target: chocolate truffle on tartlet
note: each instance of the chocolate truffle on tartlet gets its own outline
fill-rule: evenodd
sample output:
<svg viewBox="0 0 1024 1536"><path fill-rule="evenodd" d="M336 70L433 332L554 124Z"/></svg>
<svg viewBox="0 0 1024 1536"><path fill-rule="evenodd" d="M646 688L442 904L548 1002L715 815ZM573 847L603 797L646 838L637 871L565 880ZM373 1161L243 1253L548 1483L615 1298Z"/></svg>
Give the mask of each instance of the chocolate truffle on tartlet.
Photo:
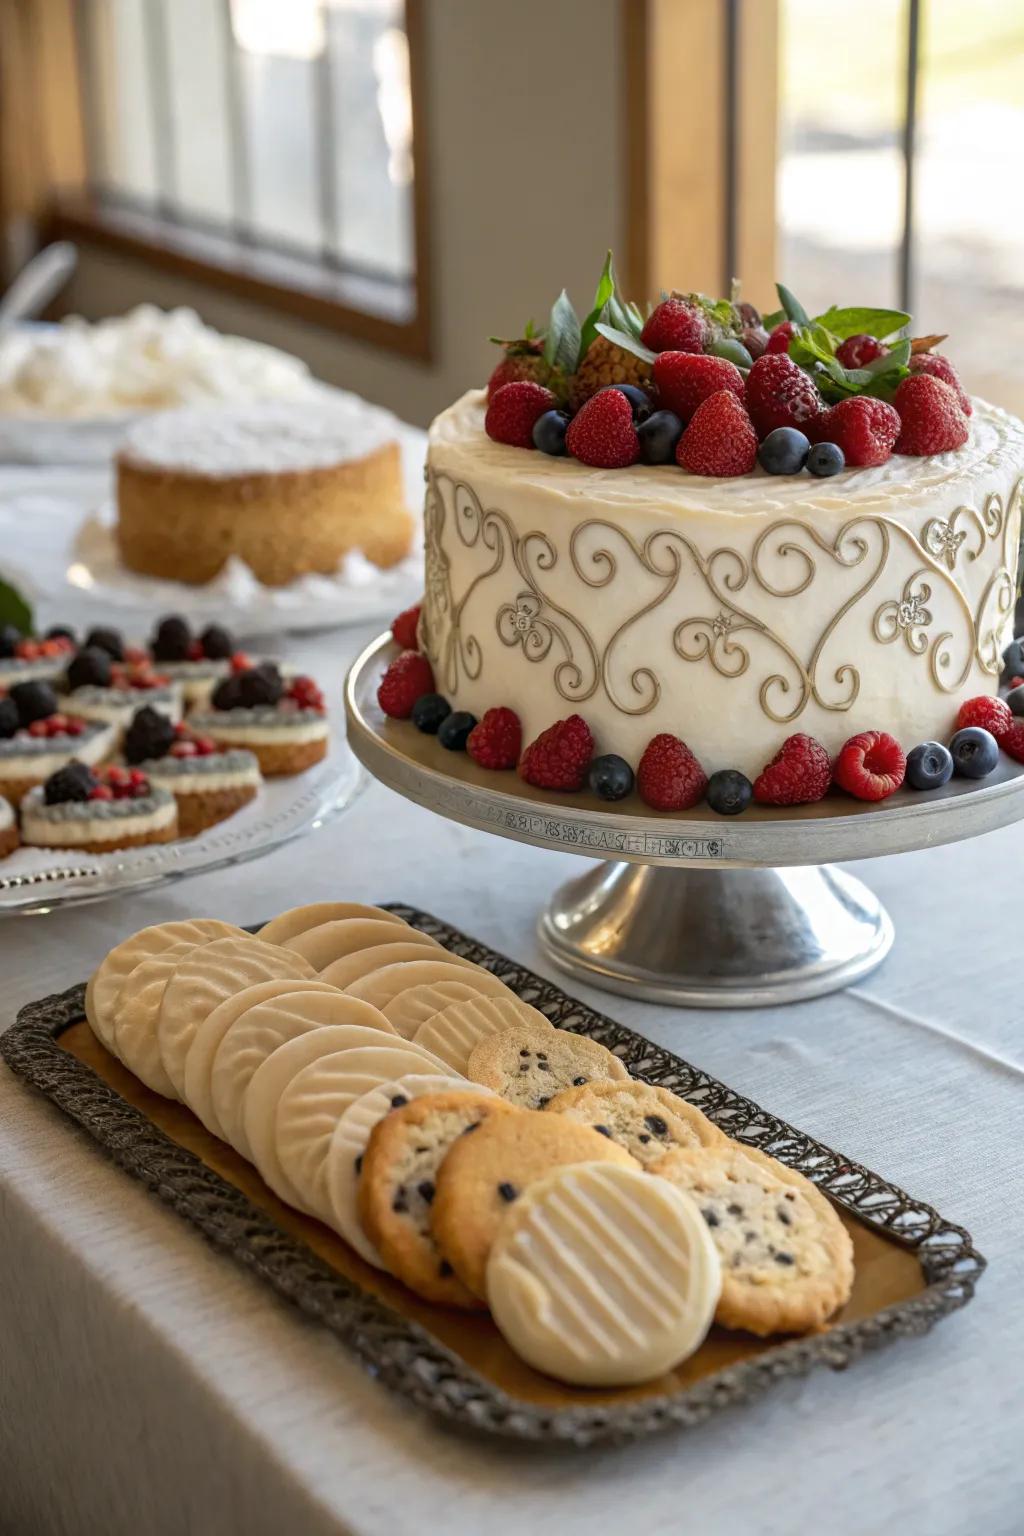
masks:
<svg viewBox="0 0 1024 1536"><path fill-rule="evenodd" d="M55 771L76 757L91 766L111 756L116 744L116 730L111 725L59 711L53 686L44 681L28 681L14 685L6 695L0 696L0 791L15 807L34 786L41 784Z"/></svg>
<svg viewBox="0 0 1024 1536"><path fill-rule="evenodd" d="M126 726L142 702L163 713L173 722L181 718L182 710L181 685L154 669L145 652L134 650L124 652L121 660L115 660L106 646L94 644L83 647L69 663L65 676L65 692L60 701L61 707L88 719L103 721L120 728Z"/></svg>
<svg viewBox="0 0 1024 1536"><path fill-rule="evenodd" d="M61 676L75 648L74 639L70 632L62 629L52 631L42 638L25 636L14 625L4 624L0 626L0 688L8 688L20 682L38 680L54 682Z"/></svg>
<svg viewBox="0 0 1024 1536"><path fill-rule="evenodd" d="M173 795L151 784L143 772L113 765L95 773L88 765L73 759L26 795L21 806L21 834L24 845L93 853L105 853L173 841L178 835L177 810Z"/></svg>
<svg viewBox="0 0 1024 1536"><path fill-rule="evenodd" d="M143 772L152 784L173 794L178 808L179 836L193 837L228 817L255 798L262 782L259 762L253 752L237 748L219 749L212 739L193 730L190 724L182 722L175 726L156 710L146 706L137 711L124 736L123 754L127 763Z"/></svg>
<svg viewBox="0 0 1024 1536"><path fill-rule="evenodd" d="M186 707L206 704L216 683L230 673L236 649L233 638L223 626L210 623L196 636L183 616L169 615L158 622L149 644L149 652L158 671L181 685Z"/></svg>
<svg viewBox="0 0 1024 1536"><path fill-rule="evenodd" d="M16 850L20 844L17 819L13 806L4 796L0 795L0 859L4 858Z"/></svg>
<svg viewBox="0 0 1024 1536"><path fill-rule="evenodd" d="M326 757L330 732L322 694L311 678L300 676L283 679L275 664L266 662L233 673L218 684L212 694L209 708L195 712L188 722L196 732L211 739L219 748L245 747L257 757L262 772L266 777L296 774Z"/></svg>

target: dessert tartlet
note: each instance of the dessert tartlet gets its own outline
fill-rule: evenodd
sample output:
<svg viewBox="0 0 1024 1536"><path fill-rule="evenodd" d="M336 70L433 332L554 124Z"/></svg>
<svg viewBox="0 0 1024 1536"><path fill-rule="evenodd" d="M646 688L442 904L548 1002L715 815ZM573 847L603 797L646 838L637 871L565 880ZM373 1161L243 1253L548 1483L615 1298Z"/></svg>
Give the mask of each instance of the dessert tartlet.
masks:
<svg viewBox="0 0 1024 1536"><path fill-rule="evenodd" d="M179 835L176 801L168 791L151 784L143 772L111 765L98 775L84 762L72 760L27 793L21 804L21 834L24 845L96 853L104 853L172 841Z"/></svg>
<svg viewBox="0 0 1024 1536"><path fill-rule="evenodd" d="M120 728L127 725L143 700L173 721L180 719L182 712L182 685L162 671L157 672L143 651L129 651L119 660L112 657L108 650L96 645L87 645L69 663L65 677L65 691L60 700L61 707L73 711L84 718L108 723Z"/></svg>
<svg viewBox="0 0 1024 1536"><path fill-rule="evenodd" d="M220 749L245 748L254 754L265 777L296 774L322 760L327 754L329 730L322 693L311 678L300 676L284 679L273 663L263 663L223 679L212 693L209 709L194 711L188 723L197 734L211 739Z"/></svg>
<svg viewBox="0 0 1024 1536"><path fill-rule="evenodd" d="M20 843L16 814L12 805L6 798L0 795L0 858L6 857L17 849Z"/></svg>
<svg viewBox="0 0 1024 1536"><path fill-rule="evenodd" d="M193 837L233 814L256 797L263 779L256 754L240 747L220 750L211 738L198 733L183 721L176 726L159 712L146 705L136 713L124 737L123 752L126 763L142 772L153 786L171 793L177 804L179 837Z"/></svg>
<svg viewBox="0 0 1024 1536"><path fill-rule="evenodd" d="M159 620L149 643L149 653L156 671L181 687L186 708L206 703L217 682L230 673L236 649L232 636L222 626L210 624L196 636L185 618L171 614Z"/></svg>
<svg viewBox="0 0 1024 1536"><path fill-rule="evenodd" d="M26 794L75 757L89 765L95 765L110 756L115 746L115 728L109 724L58 711L56 694L50 684L42 681L16 683L6 695L0 696L0 791L12 805L17 806Z"/></svg>
<svg viewBox="0 0 1024 1536"><path fill-rule="evenodd" d="M24 635L14 625L6 624L0 627L0 688L8 688L16 683L35 680L54 681L61 676L75 647L74 635L69 631L59 627L49 631L45 637L39 638Z"/></svg>

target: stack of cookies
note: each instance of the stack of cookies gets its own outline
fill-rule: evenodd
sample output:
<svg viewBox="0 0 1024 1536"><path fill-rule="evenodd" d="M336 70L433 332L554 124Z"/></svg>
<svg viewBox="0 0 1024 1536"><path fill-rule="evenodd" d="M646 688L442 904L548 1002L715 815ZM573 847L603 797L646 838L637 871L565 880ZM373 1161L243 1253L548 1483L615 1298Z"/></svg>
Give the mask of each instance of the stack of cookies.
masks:
<svg viewBox="0 0 1024 1536"><path fill-rule="evenodd" d="M634 1080L619 1057L588 1037L561 1030L484 968L453 954L388 911L353 903L322 903L286 911L254 936L217 920L170 922L143 930L113 949L90 980L85 1007L94 1032L152 1091L184 1101L208 1129L253 1162L277 1197L330 1225L369 1265L388 1271L429 1302L468 1310L489 1309L508 1343L533 1367L574 1385L616 1386L648 1380L669 1371L699 1347L713 1321L761 1335L819 1329L849 1297L854 1273L850 1240L832 1205L804 1177L760 1152L731 1141L696 1108L668 1090Z"/></svg>

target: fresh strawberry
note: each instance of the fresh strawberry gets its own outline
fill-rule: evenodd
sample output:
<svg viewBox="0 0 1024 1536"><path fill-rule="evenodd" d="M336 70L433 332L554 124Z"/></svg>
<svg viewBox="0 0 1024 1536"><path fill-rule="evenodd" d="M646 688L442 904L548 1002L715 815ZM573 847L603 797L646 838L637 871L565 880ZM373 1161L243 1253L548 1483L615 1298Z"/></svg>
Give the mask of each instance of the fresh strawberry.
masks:
<svg viewBox="0 0 1024 1536"><path fill-rule="evenodd" d="M425 694L435 692L434 676L430 665L426 658L414 651L404 651L390 663L378 688L377 695L378 702L384 713L393 718L409 719L416 701Z"/></svg>
<svg viewBox="0 0 1024 1536"><path fill-rule="evenodd" d="M1013 725L1014 717L1008 705L1003 699L993 696L978 696L964 702L960 707L956 719L955 730L971 727L978 727L988 730L1001 745L1006 734Z"/></svg>
<svg viewBox="0 0 1024 1536"><path fill-rule="evenodd" d="M548 410L555 408L557 402L553 393L542 385L526 380L503 385L495 392L488 405L485 417L485 431L492 440L505 444L522 448L533 448L532 431L536 420Z"/></svg>
<svg viewBox="0 0 1024 1536"><path fill-rule="evenodd" d="M745 383L742 373L732 362L713 356L675 351L666 351L659 354L653 365L653 378L658 391L658 407L672 410L686 425L699 405L712 394L724 389L732 392L742 402L744 398Z"/></svg>
<svg viewBox="0 0 1024 1536"><path fill-rule="evenodd" d="M969 433L968 421L960 407L953 389L941 380L926 373L917 373L905 378L896 390L894 405L901 421L901 429L895 445L896 453L915 456L925 456L948 452L960 448L967 440Z"/></svg>
<svg viewBox="0 0 1024 1536"><path fill-rule="evenodd" d="M417 604L401 612L394 620L391 626L391 632L394 639L403 650L418 650L418 625L421 612L421 604Z"/></svg>
<svg viewBox="0 0 1024 1536"><path fill-rule="evenodd" d="M879 801L890 795L903 784L906 768L906 758L898 742L888 732L868 731L855 735L846 742L837 757L833 772L834 781L849 794L866 801Z"/></svg>
<svg viewBox="0 0 1024 1536"><path fill-rule="evenodd" d="M566 449L569 454L589 466L604 468L624 468L636 462L640 452L639 440L633 418L632 406L626 395L616 388L606 388L589 399L569 424L566 434Z"/></svg>
<svg viewBox="0 0 1024 1536"><path fill-rule="evenodd" d="M681 739L669 733L660 733L651 740L645 749L638 766L636 780L637 789L644 802L653 809L663 811L683 811L695 806L704 796L708 781L700 762Z"/></svg>
<svg viewBox="0 0 1024 1536"><path fill-rule="evenodd" d="M487 710L481 720L471 731L467 740L467 751L470 757L483 767L494 770L504 770L514 768L519 760L522 748L522 728L518 715L510 708L498 707Z"/></svg>
<svg viewBox="0 0 1024 1536"><path fill-rule="evenodd" d="M900 430L900 419L894 408L886 402L867 396L852 396L841 401L823 413L814 423L814 435L819 442L834 442L841 448L848 466L878 466L890 458Z"/></svg>
<svg viewBox="0 0 1024 1536"><path fill-rule="evenodd" d="M582 787L593 752L593 737L587 724L577 713L546 728L526 749L518 765L519 776L527 783L542 789L574 791Z"/></svg>
<svg viewBox="0 0 1024 1536"><path fill-rule="evenodd" d="M769 335L767 345L765 350L768 355L787 354L789 343L796 334L799 328L797 324L789 319L775 326Z"/></svg>
<svg viewBox="0 0 1024 1536"><path fill-rule="evenodd" d="M831 782L831 763L825 748L813 738L803 733L797 733L786 739L779 751L754 782L754 799L761 804L784 806L816 802L824 796Z"/></svg>
<svg viewBox="0 0 1024 1536"><path fill-rule="evenodd" d="M911 375L923 374L937 378L949 385L956 395L961 409L968 416L972 414L973 408L969 397L964 390L958 375L952 364L944 355L928 352L911 355L908 365Z"/></svg>
<svg viewBox="0 0 1024 1536"><path fill-rule="evenodd" d="M544 343L543 338L530 337L502 343L504 354L502 359L493 369L487 385L487 400L491 400L498 389L509 383L524 381L534 382L546 386L551 378L551 368L543 357Z"/></svg>
<svg viewBox="0 0 1024 1536"><path fill-rule="evenodd" d="M1009 728L1004 734L999 743L1001 749L1018 762L1024 763L1024 719L1015 718Z"/></svg>
<svg viewBox="0 0 1024 1536"><path fill-rule="evenodd" d="M888 348L875 337L865 333L859 333L846 338L836 350L836 358L846 369L861 369L877 358L886 354Z"/></svg>
<svg viewBox="0 0 1024 1536"><path fill-rule="evenodd" d="M699 306L679 296L674 295L658 304L648 318L641 333L641 342L657 353L670 350L691 353L701 353L709 336L707 319Z"/></svg>
<svg viewBox="0 0 1024 1536"><path fill-rule="evenodd" d="M787 356L769 353L754 363L747 377L746 388L746 406L759 438L763 439L770 432L781 426L794 427L811 435L814 426L824 409L824 403L814 381Z"/></svg>
<svg viewBox="0 0 1024 1536"><path fill-rule="evenodd" d="M750 473L755 468L757 453L757 436L743 405L730 390L720 390L700 404L680 439L676 449L676 461L685 470L702 476L731 477Z"/></svg>

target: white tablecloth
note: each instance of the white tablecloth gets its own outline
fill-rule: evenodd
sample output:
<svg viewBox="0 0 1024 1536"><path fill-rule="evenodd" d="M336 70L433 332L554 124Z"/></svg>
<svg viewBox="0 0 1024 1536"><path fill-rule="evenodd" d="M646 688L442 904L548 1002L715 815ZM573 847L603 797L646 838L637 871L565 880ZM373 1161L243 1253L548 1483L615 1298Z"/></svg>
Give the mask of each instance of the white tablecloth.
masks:
<svg viewBox="0 0 1024 1536"><path fill-rule="evenodd" d="M468 1439L408 1408L370 1380L329 1335L303 1322L104 1159L87 1138L0 1068L0 1532L21 1536L45 1532L214 1536L400 1536L419 1531L454 1536L603 1536L607 1532L860 1536L886 1531L998 1535L1024 1529L1024 1180L1024 1032L1020 1019L1022 826L977 841L859 867L891 909L898 942L883 970L849 993L773 1011L679 1012L570 988L967 1225L991 1265L974 1301L927 1336L868 1357L841 1377L821 1371L692 1431L600 1453L560 1453ZM264 860L139 897L0 925L3 1028L23 1002L81 980L112 943L143 923L202 913L250 923L293 903L333 897L410 900L544 971L533 934L536 914L554 884L582 867L576 857L535 850L446 823L374 786L339 823ZM341 632L287 649L335 691L363 634Z"/></svg>

